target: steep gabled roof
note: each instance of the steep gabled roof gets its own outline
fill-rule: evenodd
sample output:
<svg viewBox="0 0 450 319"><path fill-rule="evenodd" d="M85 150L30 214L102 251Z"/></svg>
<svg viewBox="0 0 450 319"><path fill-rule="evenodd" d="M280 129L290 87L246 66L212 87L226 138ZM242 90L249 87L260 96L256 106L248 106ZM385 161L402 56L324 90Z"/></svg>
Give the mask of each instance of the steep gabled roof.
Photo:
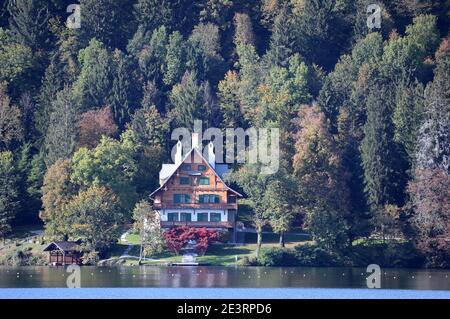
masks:
<svg viewBox="0 0 450 319"><path fill-rule="evenodd" d="M72 251L78 251L79 249L80 242L79 241L75 242L71 241L56 241L51 243L43 250L46 251L50 251L55 250L55 248L65 252Z"/></svg>
<svg viewBox="0 0 450 319"><path fill-rule="evenodd" d="M162 177L161 174L162 172L164 176L168 176L164 180L163 184L157 189L150 194L150 197L162 189L173 175L180 167L186 160L191 154L194 151L199 155L202 160L215 174L227 189L232 192L241 197L243 197L243 195L229 187L224 181L220 173L224 173L225 171L223 167L227 165L220 165L219 171L212 167L202 154L198 149L199 148L194 147L185 155L183 159L178 165L174 164L163 164L163 167L160 172L160 178Z"/></svg>

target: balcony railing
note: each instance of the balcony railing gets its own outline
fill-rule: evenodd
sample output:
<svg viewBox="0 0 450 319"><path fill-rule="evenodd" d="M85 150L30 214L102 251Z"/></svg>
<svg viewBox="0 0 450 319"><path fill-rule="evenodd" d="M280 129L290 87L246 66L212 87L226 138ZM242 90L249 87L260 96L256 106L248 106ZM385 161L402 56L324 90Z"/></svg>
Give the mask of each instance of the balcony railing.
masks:
<svg viewBox="0 0 450 319"><path fill-rule="evenodd" d="M199 202L193 203L181 203L169 202L165 202L163 203L154 203L153 206L154 209L162 209L171 208L178 209L176 208L197 209L220 209L218 210L225 209L237 209L237 203L197 203Z"/></svg>
<svg viewBox="0 0 450 319"><path fill-rule="evenodd" d="M218 222L196 221L161 221L161 226L164 227L171 227L182 226L197 227L218 228L231 228L234 226L229 222Z"/></svg>

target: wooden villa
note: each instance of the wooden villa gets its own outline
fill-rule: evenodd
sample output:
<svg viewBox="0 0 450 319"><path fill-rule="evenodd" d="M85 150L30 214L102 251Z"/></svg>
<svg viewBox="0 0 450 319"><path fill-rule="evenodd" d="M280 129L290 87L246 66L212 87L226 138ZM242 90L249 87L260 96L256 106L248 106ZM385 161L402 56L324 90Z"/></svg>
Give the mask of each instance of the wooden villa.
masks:
<svg viewBox="0 0 450 319"><path fill-rule="evenodd" d="M79 247L80 241L75 242L69 241L56 241L49 244L44 250L49 253L49 264L57 266L60 265L81 264L81 251Z"/></svg>
<svg viewBox="0 0 450 319"><path fill-rule="evenodd" d="M174 164L164 164L160 172L160 187L150 195L153 200L153 209L159 213L162 228L169 228L184 225L192 227L203 227L229 233L230 242L236 242L236 219L238 207L237 198L243 196L225 184L223 177L228 171L228 165L216 163L216 158L212 141L207 145L206 158L202 154L202 146L197 133L193 133L191 150L186 154L182 154L182 145L180 140L177 144Z"/></svg>

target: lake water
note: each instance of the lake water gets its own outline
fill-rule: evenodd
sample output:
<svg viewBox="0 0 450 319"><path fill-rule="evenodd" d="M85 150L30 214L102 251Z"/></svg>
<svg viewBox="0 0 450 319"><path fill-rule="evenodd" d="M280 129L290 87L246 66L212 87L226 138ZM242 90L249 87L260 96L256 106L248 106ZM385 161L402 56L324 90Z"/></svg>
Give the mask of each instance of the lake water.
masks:
<svg viewBox="0 0 450 319"><path fill-rule="evenodd" d="M70 275L65 267L0 267L0 298L170 298L230 298L234 299L251 298L398 298L443 298L450 299L450 272L446 270L382 269L381 282L381 289L367 289L366 278L369 274L363 268L271 267L167 267L155 266L125 267L81 267L81 289L54 289L67 287L66 281Z"/></svg>
<svg viewBox="0 0 450 319"><path fill-rule="evenodd" d="M128 287L189 288L349 288L367 288L366 281L368 274L364 268L329 268L307 267L276 267L272 268L264 267L190 267L186 266L178 267L145 266L139 267L125 267L81 267L81 287ZM69 275L65 267L0 267L0 288L42 288L67 287L66 282ZM386 269L382 269L381 282L381 288L386 289L443 290L450 290L450 271L446 270Z"/></svg>

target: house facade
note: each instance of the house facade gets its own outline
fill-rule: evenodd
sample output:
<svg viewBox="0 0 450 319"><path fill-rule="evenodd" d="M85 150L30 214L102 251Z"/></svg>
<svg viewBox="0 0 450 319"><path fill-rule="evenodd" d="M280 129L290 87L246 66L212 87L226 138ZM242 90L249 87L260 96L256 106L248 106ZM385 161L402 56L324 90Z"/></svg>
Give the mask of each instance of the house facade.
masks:
<svg viewBox="0 0 450 319"><path fill-rule="evenodd" d="M216 163L213 142L208 143L206 159L202 154L201 144L198 136L195 132L192 137L192 148L187 154L182 154L182 145L180 140L177 144L174 164L164 164L159 175L161 186L150 195L153 200L153 209L159 213L162 228L167 228L185 225L191 227L205 227L229 234L229 240L234 243L236 239L236 219L238 208L237 198L243 196L228 186L223 179L228 170L228 165Z"/></svg>

